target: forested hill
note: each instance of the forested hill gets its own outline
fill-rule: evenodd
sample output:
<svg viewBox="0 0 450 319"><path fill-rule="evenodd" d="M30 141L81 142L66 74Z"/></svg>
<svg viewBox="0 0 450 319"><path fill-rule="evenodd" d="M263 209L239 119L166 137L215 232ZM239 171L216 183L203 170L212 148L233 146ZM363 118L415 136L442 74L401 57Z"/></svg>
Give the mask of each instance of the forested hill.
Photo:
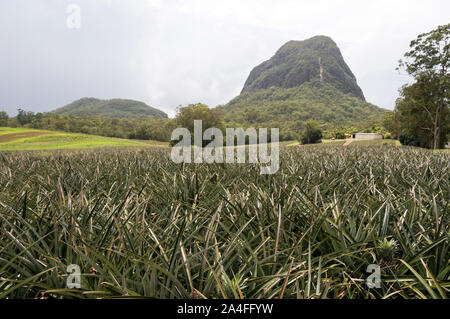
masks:
<svg viewBox="0 0 450 319"><path fill-rule="evenodd" d="M323 36L317 36L304 41L291 41L282 46L271 59L254 68L247 79L240 95L232 100L227 104L218 108L225 114L225 125L231 127L239 126L248 127L280 127L280 138L285 139L295 138L307 120L317 120L322 128L330 131L343 129L351 127L361 130L371 128L381 123L381 117L386 110L365 101L364 94L358 85L355 77L345 62L338 47L331 38Z"/></svg>
<svg viewBox="0 0 450 319"><path fill-rule="evenodd" d="M350 69L345 62L341 53L335 42L331 38L324 36L317 36L304 41L289 41L279 49L273 57L254 68L251 72L243 88L242 93L273 87L286 88L297 87L306 82L317 80L321 82L330 84L340 91L347 94L351 94L365 101L363 93L358 85L355 77Z"/></svg>
<svg viewBox="0 0 450 319"><path fill-rule="evenodd" d="M56 109L53 113L64 115L74 115L78 116L82 115L115 118L137 118L151 116L158 118L168 118L167 114L142 102L133 100L119 99L104 100L93 98L82 98L71 103L63 107Z"/></svg>
<svg viewBox="0 0 450 319"><path fill-rule="evenodd" d="M311 119L318 121L324 130L333 131L352 127L360 130L364 130L380 124L380 119L386 110L382 109L349 94L344 94L329 84L314 81L305 83L298 87L290 88L280 88L272 87L268 89L244 93L235 98L225 106L219 107L224 113L226 127L257 127L280 128L280 139L285 140L295 139L302 128L303 123Z"/></svg>

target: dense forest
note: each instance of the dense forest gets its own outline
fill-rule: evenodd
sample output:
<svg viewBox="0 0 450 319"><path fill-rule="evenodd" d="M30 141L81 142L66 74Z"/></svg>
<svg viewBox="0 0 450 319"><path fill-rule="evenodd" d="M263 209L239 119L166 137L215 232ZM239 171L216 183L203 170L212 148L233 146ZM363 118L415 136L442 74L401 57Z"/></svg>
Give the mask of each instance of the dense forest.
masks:
<svg viewBox="0 0 450 319"><path fill-rule="evenodd" d="M226 127L280 127L280 140L287 140L297 139L297 134L302 130L303 124L312 119L318 121L324 131L329 132L326 137L333 137L333 132L342 130L348 133L359 131L377 131L382 122L382 116L386 111L376 106L366 102L350 94L345 94L338 90L330 84L314 80L293 88L284 88L272 87L268 89L242 93L226 105L218 108L224 113L224 119Z"/></svg>
<svg viewBox="0 0 450 319"><path fill-rule="evenodd" d="M306 122L312 119L318 120L325 138L345 138L345 134L349 134L358 131L386 133L381 123L382 110L353 96L344 94L324 83L306 83L300 87L288 89L272 88L243 94L231 101L226 107L209 108L202 103L202 112L195 111L196 119L201 119L206 123L212 115L216 118L215 126L219 128L231 127L280 128L280 140L295 140L303 129ZM198 104L180 107L176 118L172 119L150 116L135 118L118 118L82 115L61 115L53 112L47 113L35 113L19 109L18 116L9 118L5 112L0 112L0 126L23 127L79 133L122 138L165 141L169 141L172 130L176 127L189 127L185 120L186 114L191 109L197 109Z"/></svg>

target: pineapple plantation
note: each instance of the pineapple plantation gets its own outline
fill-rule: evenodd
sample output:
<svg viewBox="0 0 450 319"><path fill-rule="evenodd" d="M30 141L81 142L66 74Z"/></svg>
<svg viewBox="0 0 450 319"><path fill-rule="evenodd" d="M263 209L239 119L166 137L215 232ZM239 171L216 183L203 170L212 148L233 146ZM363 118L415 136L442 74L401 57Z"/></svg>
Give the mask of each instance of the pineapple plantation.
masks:
<svg viewBox="0 0 450 319"><path fill-rule="evenodd" d="M282 147L280 154L280 170L275 175L261 175L257 164L174 164L170 158L170 150L164 148L87 150L42 152L0 152L0 298L100 298L123 297L186 298L446 298L450 293L449 236L449 186L450 154L405 147L351 145L347 147L336 146ZM82 272L80 289L67 288L67 266L77 264ZM369 289L365 280L371 275L366 271L369 264L380 265L382 287Z"/></svg>

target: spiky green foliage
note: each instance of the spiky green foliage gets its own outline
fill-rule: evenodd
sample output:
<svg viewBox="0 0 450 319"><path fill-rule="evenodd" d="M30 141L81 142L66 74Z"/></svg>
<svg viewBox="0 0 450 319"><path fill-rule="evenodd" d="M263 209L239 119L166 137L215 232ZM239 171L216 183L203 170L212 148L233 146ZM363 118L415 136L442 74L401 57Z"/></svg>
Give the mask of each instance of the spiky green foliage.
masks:
<svg viewBox="0 0 450 319"><path fill-rule="evenodd" d="M381 258L385 260L392 261L393 258L397 248L397 244L395 240L394 239L388 240L387 238L383 238L383 240L379 240L378 243L379 254Z"/></svg>
<svg viewBox="0 0 450 319"><path fill-rule="evenodd" d="M445 298L449 293L449 153L388 146L350 146L345 148L332 146L307 146L282 149L280 170L277 174L260 176L258 165L206 164L191 165L173 164L167 150L112 150L45 153L0 153L0 298L22 298L26 297L67 298L125 297L188 298L192 295L214 298ZM367 264L382 265L382 288L369 290L365 284ZM81 290L65 288L68 264L79 264L83 273ZM383 263L379 241L385 239L399 244L389 264Z"/></svg>

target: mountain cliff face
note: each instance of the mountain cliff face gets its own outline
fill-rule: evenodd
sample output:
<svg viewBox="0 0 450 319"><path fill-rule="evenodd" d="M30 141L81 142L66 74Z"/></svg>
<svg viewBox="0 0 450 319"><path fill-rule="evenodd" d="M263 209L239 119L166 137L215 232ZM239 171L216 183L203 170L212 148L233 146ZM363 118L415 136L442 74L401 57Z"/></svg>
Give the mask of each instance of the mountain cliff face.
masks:
<svg viewBox="0 0 450 319"><path fill-rule="evenodd" d="M56 109L53 113L64 115L72 115L81 116L79 115L95 116L111 118L134 118L151 116L159 118L168 118L167 114L142 102L138 101L122 99L101 100L94 98L82 98L71 103L63 107Z"/></svg>
<svg viewBox="0 0 450 319"><path fill-rule="evenodd" d="M218 108L224 112L225 124L230 127L255 127L280 128L280 139L294 139L301 129L304 122L311 119L319 122L323 129L331 131L352 127L361 130L380 124L381 117L385 110L365 101L365 97L352 72L345 62L339 49L336 44L331 38L324 36L317 36L304 41L289 41L279 49L273 57L254 68L247 79L240 95L233 99L227 104Z"/></svg>
<svg viewBox="0 0 450 319"><path fill-rule="evenodd" d="M317 36L304 41L289 41L279 49L273 57L254 68L251 72L243 88L242 93L263 89L267 89L273 86L281 88L291 88L299 86L306 82L317 80L321 82L330 84L340 91L346 94L350 94L365 101L363 93L358 85L355 77L345 62L341 53L335 42L331 38L324 36Z"/></svg>

